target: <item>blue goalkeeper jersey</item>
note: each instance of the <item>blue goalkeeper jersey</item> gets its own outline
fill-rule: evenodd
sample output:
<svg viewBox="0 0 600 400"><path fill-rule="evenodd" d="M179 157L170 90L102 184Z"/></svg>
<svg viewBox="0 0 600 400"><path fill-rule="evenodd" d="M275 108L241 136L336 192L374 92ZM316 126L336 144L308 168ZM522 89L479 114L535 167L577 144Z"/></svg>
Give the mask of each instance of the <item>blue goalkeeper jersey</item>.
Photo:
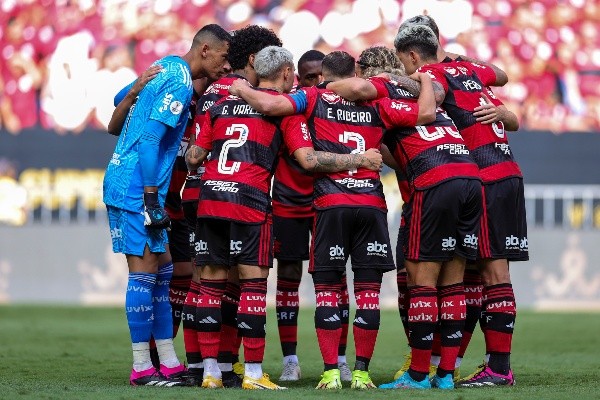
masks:
<svg viewBox="0 0 600 400"><path fill-rule="evenodd" d="M163 207L171 176L172 169L189 116L189 108L193 91L191 72L188 65L182 58L175 56L167 56L155 62L163 67L162 71L144 87L128 113L115 149L105 173L103 185L103 200L106 205L134 212L143 212L143 182L140 167L140 158L145 156L138 151L145 124L149 119L156 120L168 126L167 132L160 143L159 153L157 157L159 168L158 182L160 203Z"/></svg>

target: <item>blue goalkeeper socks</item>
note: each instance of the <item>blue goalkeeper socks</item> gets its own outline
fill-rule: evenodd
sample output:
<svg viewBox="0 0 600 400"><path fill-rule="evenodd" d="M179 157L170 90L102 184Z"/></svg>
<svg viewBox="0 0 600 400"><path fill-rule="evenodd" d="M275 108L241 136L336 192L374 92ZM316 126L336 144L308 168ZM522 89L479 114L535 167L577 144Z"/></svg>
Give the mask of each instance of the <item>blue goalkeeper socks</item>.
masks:
<svg viewBox="0 0 600 400"><path fill-rule="evenodd" d="M130 273L126 292L125 307L132 343L149 342L151 336L153 324L153 304L152 295L156 280L156 275L147 273Z"/></svg>
<svg viewBox="0 0 600 400"><path fill-rule="evenodd" d="M159 267L158 273L152 296L152 301L154 312L154 319L152 329L153 338L157 340L166 339L171 339L173 336L173 324L171 306L169 300L169 286L173 271L173 264L170 262Z"/></svg>

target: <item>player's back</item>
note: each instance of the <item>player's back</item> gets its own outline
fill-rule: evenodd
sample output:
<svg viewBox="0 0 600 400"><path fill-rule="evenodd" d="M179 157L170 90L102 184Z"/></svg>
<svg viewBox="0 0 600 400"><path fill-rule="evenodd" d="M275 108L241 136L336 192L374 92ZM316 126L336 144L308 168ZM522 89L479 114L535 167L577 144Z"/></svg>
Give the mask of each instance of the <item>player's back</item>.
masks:
<svg viewBox="0 0 600 400"><path fill-rule="evenodd" d="M105 173L104 184L104 202L108 205L140 213L143 208L143 185L139 159L138 147L147 121L151 118L168 126L167 134L161 140L157 159L159 163L158 183L160 203L164 203L171 176L171 171L189 115L188 109L192 94L192 81L189 67L180 57L169 56L155 62L163 66L163 70L143 88L130 110L125 121L114 152Z"/></svg>
<svg viewBox="0 0 600 400"><path fill-rule="evenodd" d="M358 103L347 101L335 93L320 87L313 87L304 89L307 94L308 104L306 115L313 140L315 150L324 151L341 154L362 153L371 148L379 148L383 137L383 124L375 106L369 103ZM365 168L358 168L357 170L315 175L314 194L314 204L316 208L324 208L348 205L355 206L373 207L385 210L386 205L379 173Z"/></svg>

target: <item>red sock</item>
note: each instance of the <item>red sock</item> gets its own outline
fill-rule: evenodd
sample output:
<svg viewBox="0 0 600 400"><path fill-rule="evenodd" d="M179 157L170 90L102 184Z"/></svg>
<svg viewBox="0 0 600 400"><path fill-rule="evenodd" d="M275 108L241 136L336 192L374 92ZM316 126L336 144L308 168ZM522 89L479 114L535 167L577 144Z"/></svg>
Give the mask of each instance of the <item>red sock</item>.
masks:
<svg viewBox="0 0 600 400"><path fill-rule="evenodd" d="M354 339L356 352L356 359L357 369L368 371L369 364L372 357L378 333L380 322L380 311L379 298L381 283L369 282L355 282L354 285L357 308L353 326Z"/></svg>
<svg viewBox="0 0 600 400"><path fill-rule="evenodd" d="M196 313L197 322L199 326L198 337L201 353L204 358L217 358L219 349L220 334L221 328L221 303L226 284L226 280L211 280L201 279Z"/></svg>
<svg viewBox="0 0 600 400"><path fill-rule="evenodd" d="M184 345L186 353L186 357L188 364L196 364L201 362L202 358L200 352L200 347L198 339L198 325L196 319L196 306L198 302L198 296L200 284L201 283L192 281L186 297L182 313L182 321L184 337Z"/></svg>
<svg viewBox="0 0 600 400"><path fill-rule="evenodd" d="M454 371L456 360L460 347L466 314L466 309L464 287L462 283L444 286L438 288L438 300L440 316L441 357L439 367L437 367L447 372Z"/></svg>
<svg viewBox="0 0 600 400"><path fill-rule="evenodd" d="M485 312L488 320L484 334L486 343L486 347L489 353L511 353L512 337L516 315L516 306L514 294L511 284L499 284L484 288L484 299L486 306Z"/></svg>
<svg viewBox="0 0 600 400"><path fill-rule="evenodd" d="M411 355L412 355L410 369L420 373L428 374L429 368L434 334L438 319L437 292L436 287L414 286L409 289L410 293L409 324L410 333Z"/></svg>
<svg viewBox="0 0 600 400"><path fill-rule="evenodd" d="M330 369L337 368L337 359L341 332L342 334L340 313L338 304L340 295L341 284L321 284L315 283L316 300L315 321L316 332L320 349L326 369Z"/></svg>
<svg viewBox="0 0 600 400"><path fill-rule="evenodd" d="M299 307L299 295L298 291L301 280L296 280L277 278L276 305L276 310L278 325L278 329L283 356L296 355L298 325L297 327Z"/></svg>
<svg viewBox="0 0 600 400"><path fill-rule="evenodd" d="M265 345L266 307L267 278L256 278L254 279L246 279L240 280L241 294L238 312L237 320L239 332L243 338L244 352L244 361L247 363L263 363Z"/></svg>
<svg viewBox="0 0 600 400"><path fill-rule="evenodd" d="M169 284L169 300L172 309L173 329L173 338L176 337L182 317L182 311L190 284L191 280L191 275L186 275L184 276L173 276Z"/></svg>

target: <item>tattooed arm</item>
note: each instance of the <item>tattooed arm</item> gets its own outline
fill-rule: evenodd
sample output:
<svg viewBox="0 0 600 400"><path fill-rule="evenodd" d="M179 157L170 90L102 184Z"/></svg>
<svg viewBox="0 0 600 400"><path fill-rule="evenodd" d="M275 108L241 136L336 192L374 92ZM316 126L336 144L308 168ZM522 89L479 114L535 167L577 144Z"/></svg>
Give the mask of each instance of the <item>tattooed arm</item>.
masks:
<svg viewBox="0 0 600 400"><path fill-rule="evenodd" d="M419 96L421 88L421 83L413 78L414 74L410 76L403 76L387 73L382 73L384 74L378 75L389 79L389 81L406 90L414 96L417 97ZM436 105L438 106L442 104L444 100L446 94L444 90L442 85L436 81L432 81L433 88Z"/></svg>
<svg viewBox="0 0 600 400"><path fill-rule="evenodd" d="M337 172L359 168L366 168L375 171L379 171L382 166L382 156L379 150L373 148L369 149L363 154L339 154L321 151L316 151L312 148L308 147L298 148L294 153L296 159L305 170L313 172Z"/></svg>
<svg viewBox="0 0 600 400"><path fill-rule="evenodd" d="M196 145L192 145L186 152L185 156L185 160L187 165L188 171L194 171L198 169L201 165L203 161L208 157L209 151L201 147Z"/></svg>

